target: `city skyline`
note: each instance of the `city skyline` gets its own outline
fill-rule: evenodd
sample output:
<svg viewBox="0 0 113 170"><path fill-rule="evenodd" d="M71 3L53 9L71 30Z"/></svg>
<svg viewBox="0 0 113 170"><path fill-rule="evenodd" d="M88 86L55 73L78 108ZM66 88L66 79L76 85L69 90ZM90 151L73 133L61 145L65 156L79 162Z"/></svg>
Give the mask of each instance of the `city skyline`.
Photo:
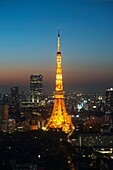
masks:
<svg viewBox="0 0 113 170"><path fill-rule="evenodd" d="M55 1L50 0L36 1L17 1L11 0L9 3L7 0L0 2L0 47L0 92L2 92L4 86L4 91L13 86L25 87L23 89L29 89L29 78L31 74L43 75L45 87L54 89L54 84L56 69L55 70L56 64L57 38L56 37L58 28L60 28L61 36L61 48L63 60L63 67L64 89L73 90L71 89L103 90L113 85L113 70L112 66L113 60L113 12L113 1L82 1L67 0Z"/></svg>

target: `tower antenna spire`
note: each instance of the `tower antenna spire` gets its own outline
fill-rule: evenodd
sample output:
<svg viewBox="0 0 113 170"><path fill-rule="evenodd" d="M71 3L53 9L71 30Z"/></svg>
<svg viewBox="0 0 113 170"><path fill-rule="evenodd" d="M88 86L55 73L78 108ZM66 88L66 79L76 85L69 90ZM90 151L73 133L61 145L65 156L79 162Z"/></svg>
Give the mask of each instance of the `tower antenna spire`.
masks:
<svg viewBox="0 0 113 170"><path fill-rule="evenodd" d="M58 36L60 36L60 29L58 27Z"/></svg>
<svg viewBox="0 0 113 170"><path fill-rule="evenodd" d="M60 29L58 29L58 52L60 52Z"/></svg>

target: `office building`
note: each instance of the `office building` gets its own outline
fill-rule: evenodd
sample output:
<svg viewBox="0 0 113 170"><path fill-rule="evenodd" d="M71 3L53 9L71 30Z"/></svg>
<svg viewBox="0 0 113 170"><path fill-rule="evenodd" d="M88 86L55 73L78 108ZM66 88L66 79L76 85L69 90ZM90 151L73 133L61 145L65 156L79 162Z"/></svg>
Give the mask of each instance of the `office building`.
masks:
<svg viewBox="0 0 113 170"><path fill-rule="evenodd" d="M113 148L113 134L101 134L97 133L99 134L80 134L78 137L79 144L80 148L82 146L88 147L101 148L103 147L108 148Z"/></svg>
<svg viewBox="0 0 113 170"><path fill-rule="evenodd" d="M12 87L11 90L11 100L13 101L17 101L18 99L18 87Z"/></svg>
<svg viewBox="0 0 113 170"><path fill-rule="evenodd" d="M110 88L106 90L105 95L105 99L107 110L112 111L113 111L113 88Z"/></svg>
<svg viewBox="0 0 113 170"><path fill-rule="evenodd" d="M43 76L41 75L31 75L30 78L30 99L31 103L37 104L38 103L42 100L43 96Z"/></svg>
<svg viewBox="0 0 113 170"><path fill-rule="evenodd" d="M19 100L18 87L12 87L11 90L11 101L9 103L9 118L14 119L16 118L19 113Z"/></svg>

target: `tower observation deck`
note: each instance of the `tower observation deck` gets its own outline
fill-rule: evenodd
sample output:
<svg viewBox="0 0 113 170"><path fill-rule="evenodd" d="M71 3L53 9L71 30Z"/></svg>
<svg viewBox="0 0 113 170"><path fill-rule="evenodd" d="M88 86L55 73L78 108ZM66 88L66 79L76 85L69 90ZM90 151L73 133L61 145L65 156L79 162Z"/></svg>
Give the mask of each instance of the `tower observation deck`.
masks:
<svg viewBox="0 0 113 170"><path fill-rule="evenodd" d="M53 110L51 116L48 121L48 122L45 127L46 130L53 129L60 129L66 133L68 133L72 132L75 128L73 124L72 123L71 119L71 115L68 115L68 112L67 114L65 104L64 97L64 93L65 93L63 89L63 84L62 67L62 57L60 49L60 34L58 31L58 50L56 54L56 83L54 95L54 103Z"/></svg>

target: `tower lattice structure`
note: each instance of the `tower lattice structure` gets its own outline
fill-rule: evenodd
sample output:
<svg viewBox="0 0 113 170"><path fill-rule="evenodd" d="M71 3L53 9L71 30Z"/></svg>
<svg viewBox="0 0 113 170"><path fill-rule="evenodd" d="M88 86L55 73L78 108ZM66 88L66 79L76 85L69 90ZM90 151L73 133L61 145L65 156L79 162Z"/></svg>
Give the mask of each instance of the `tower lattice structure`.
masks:
<svg viewBox="0 0 113 170"><path fill-rule="evenodd" d="M60 35L58 31L58 50L56 56L56 85L54 95L54 102L53 111L51 117L50 117L48 122L45 127L47 130L51 128L54 129L63 129L61 130L67 133L69 133L73 131L75 127L74 126L72 123L71 119L71 115L68 115L68 112L67 114L65 104L64 97L64 93L65 93L63 89L63 84L62 67L62 57L60 49Z"/></svg>

